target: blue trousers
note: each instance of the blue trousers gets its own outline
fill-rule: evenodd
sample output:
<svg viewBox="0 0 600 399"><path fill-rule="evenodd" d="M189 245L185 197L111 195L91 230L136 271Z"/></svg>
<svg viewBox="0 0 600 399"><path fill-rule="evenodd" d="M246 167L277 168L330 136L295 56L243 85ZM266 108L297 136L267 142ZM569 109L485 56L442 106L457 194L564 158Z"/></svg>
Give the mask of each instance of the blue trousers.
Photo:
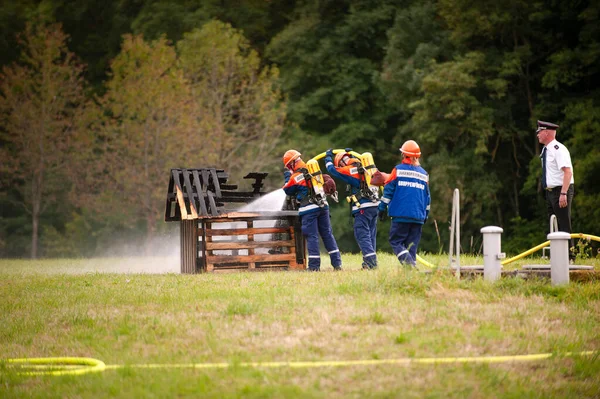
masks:
<svg viewBox="0 0 600 399"><path fill-rule="evenodd" d="M416 265L416 254L422 231L422 224L414 223L392 222L389 235L389 241L397 257L402 264Z"/></svg>
<svg viewBox="0 0 600 399"><path fill-rule="evenodd" d="M340 268L342 263L340 253L335 239L333 235L328 208L319 210L301 216L302 232L306 239L308 254L308 264L309 270L316 271L320 271L320 265L319 234L322 239L326 249L329 254L332 266L335 268Z"/></svg>
<svg viewBox="0 0 600 399"><path fill-rule="evenodd" d="M363 266L370 268L377 268L376 245L378 207L368 207L359 210L358 212L354 214L354 235L363 255Z"/></svg>

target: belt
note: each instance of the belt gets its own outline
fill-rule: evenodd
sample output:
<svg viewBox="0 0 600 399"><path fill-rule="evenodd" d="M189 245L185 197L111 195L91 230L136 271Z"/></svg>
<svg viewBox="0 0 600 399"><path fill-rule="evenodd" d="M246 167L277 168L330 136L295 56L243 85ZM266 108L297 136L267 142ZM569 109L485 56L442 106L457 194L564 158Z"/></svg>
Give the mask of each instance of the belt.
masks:
<svg viewBox="0 0 600 399"><path fill-rule="evenodd" d="M555 187L548 187L544 189L547 191L551 191L549 192L555 191L562 190L562 186L557 186ZM570 184L569 189L574 186L573 185L573 184Z"/></svg>

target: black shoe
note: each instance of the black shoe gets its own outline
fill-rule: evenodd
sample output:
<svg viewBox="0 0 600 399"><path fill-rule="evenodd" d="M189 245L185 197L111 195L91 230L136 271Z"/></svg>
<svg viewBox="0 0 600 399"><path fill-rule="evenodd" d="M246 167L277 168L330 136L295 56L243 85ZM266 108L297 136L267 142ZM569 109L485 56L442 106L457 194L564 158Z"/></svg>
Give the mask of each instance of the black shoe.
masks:
<svg viewBox="0 0 600 399"><path fill-rule="evenodd" d="M370 269L370 267L367 263L363 262L362 265L362 269L366 270Z"/></svg>
<svg viewBox="0 0 600 399"><path fill-rule="evenodd" d="M342 267L340 266L334 266L333 269L334 267L334 271L342 271Z"/></svg>

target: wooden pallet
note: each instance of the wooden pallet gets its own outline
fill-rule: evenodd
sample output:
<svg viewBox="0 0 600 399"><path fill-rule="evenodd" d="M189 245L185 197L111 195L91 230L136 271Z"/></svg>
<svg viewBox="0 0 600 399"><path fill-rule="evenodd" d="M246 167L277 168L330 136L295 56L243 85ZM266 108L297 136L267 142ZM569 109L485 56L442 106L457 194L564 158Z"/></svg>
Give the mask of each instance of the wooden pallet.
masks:
<svg viewBox="0 0 600 399"><path fill-rule="evenodd" d="M296 211L279 211L275 212L245 213L234 212L215 218L203 218L185 222L195 231L192 239L185 240L182 234L182 273L209 272L227 272L243 270L250 271L281 270L301 270L306 268L304 244ZM191 234L188 226L187 235ZM197 254L196 260L192 257Z"/></svg>

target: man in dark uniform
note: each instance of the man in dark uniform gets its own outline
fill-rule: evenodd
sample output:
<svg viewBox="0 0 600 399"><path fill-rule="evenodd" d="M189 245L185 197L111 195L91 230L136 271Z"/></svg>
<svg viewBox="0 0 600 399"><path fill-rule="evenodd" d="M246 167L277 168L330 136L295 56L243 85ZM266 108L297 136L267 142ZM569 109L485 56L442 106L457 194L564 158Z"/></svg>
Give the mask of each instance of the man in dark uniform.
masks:
<svg viewBox="0 0 600 399"><path fill-rule="evenodd" d="M571 208L574 192L574 185L573 168L569 151L564 145L556 140L556 132L559 126L555 124L538 120L537 136L540 143L544 145L540 156L542 163L542 188L544 191L547 205L548 219L552 214L556 216L559 231L571 233ZM573 250L573 239L570 243L571 250L569 256L572 261L575 257Z"/></svg>

